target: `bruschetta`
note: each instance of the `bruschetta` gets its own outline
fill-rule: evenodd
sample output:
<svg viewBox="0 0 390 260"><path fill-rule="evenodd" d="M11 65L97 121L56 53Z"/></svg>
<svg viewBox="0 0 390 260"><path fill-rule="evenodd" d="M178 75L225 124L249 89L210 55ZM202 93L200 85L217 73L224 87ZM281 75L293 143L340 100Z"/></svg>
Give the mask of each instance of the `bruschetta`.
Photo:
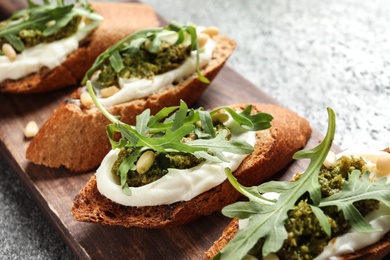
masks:
<svg viewBox="0 0 390 260"><path fill-rule="evenodd" d="M237 200L241 196L228 182L223 168L230 168L239 180L248 184L258 184L275 174L291 161L293 153L303 147L310 136L311 129L307 121L290 110L275 105L255 104L239 104L208 111L201 109L189 109L182 101L180 106L165 108L154 116L150 116L150 111L146 111L139 116L135 126L126 125L109 115L111 123L107 129L113 148L103 160L96 173L74 199L72 214L77 221L95 222L107 225L135 226L147 228L162 228L183 225L201 216L210 214ZM120 132L122 137L118 142L114 139L116 132Z"/></svg>
<svg viewBox="0 0 390 260"><path fill-rule="evenodd" d="M36 4L32 1L28 1L29 6L25 9L16 12L8 19L0 23L0 92L15 93L29 93L48 92L71 86L77 86L98 55L107 48L134 31L147 27L158 26L157 16L151 7L136 3L99 3L95 2L90 4L83 0L71 4L60 1L45 1L41 4Z"/></svg>
<svg viewBox="0 0 390 260"><path fill-rule="evenodd" d="M328 132L321 144L314 148L297 152L293 157L297 159L310 159L310 163L305 172L296 174L291 182L283 182L275 181L264 183L257 187L248 188L240 184L228 170L228 178L235 187L243 194L248 197L249 201L235 203L224 208L222 212L227 216L233 218L232 222L228 225L221 236L205 254L205 259L368 259L383 259L390 251L390 199L389 179L390 173L390 148L383 151L357 150L349 150L336 154L330 151L335 129L335 119L333 111L329 109L329 123Z"/></svg>

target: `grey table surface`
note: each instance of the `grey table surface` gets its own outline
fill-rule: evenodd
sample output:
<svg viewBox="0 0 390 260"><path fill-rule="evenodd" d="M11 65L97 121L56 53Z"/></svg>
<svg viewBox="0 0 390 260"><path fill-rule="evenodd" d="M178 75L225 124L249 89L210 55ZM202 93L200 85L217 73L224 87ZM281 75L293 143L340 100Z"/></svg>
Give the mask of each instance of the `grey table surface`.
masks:
<svg viewBox="0 0 390 260"><path fill-rule="evenodd" d="M326 133L327 119L326 107L331 107L336 112L337 128L334 143L344 149L359 146L375 149L382 149L390 145L390 2L385 0L358 1L346 0L264 0L260 1L248 0L233 1L219 0L210 1L206 0L189 1L177 0L146 0L141 2L151 5L165 19L219 27L221 32L237 40L237 48L227 64L264 91L273 97L280 103L308 119L313 127L323 133ZM0 158L0 259L71 259L75 257L37 206L21 183L1 156Z"/></svg>

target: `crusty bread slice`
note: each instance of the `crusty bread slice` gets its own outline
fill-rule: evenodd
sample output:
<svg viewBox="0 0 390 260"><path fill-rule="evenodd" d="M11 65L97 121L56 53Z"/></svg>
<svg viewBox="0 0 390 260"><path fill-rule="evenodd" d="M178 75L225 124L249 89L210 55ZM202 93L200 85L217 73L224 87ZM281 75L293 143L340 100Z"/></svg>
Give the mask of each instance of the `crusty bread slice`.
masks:
<svg viewBox="0 0 390 260"><path fill-rule="evenodd" d="M162 228L183 225L203 215L207 215L220 210L225 206L236 201L241 196L231 185L228 180L188 201L183 201L168 205L140 207L130 207L117 204L99 193L94 175L74 199L74 203L71 213L77 221L95 222L107 225L119 225L127 227L136 226L147 228ZM311 129L308 121L289 110L279 106L266 104L255 104L252 111L269 113L274 117L271 128L256 132L256 142L253 153L246 157L234 174L241 183L256 185L274 175L290 162L294 153L305 145L311 134ZM247 104L233 105L232 108L244 109Z"/></svg>
<svg viewBox="0 0 390 260"><path fill-rule="evenodd" d="M101 112L96 108L84 109L77 103L68 102L61 105L41 128L39 132L32 140L27 149L26 155L27 159L36 164L41 164L55 168L64 166L72 171L79 172L90 170L96 168L111 148L110 144L105 131L106 127L109 122ZM138 99L108 108L111 114L120 116L121 121L134 126L136 116L149 107L154 114L165 107L172 106L179 104L180 100L184 100L189 106L194 103L209 85L200 81L195 72L193 75L180 83L166 88L160 92L151 95L142 99ZM210 81L215 77L235 48L235 42L231 39L222 35L218 35L214 37L216 44L212 59L208 65L202 70L202 74L206 76ZM72 94L72 98L79 98L80 94L80 88Z"/></svg>
<svg viewBox="0 0 390 260"><path fill-rule="evenodd" d="M94 31L84 40L80 44L79 48L68 56L66 61L58 67L52 69L42 68L39 72L28 75L19 80L5 80L0 83L0 92L17 93L36 93L47 92L78 84L84 76L86 71L90 68L98 55L121 39L139 29L158 26L158 20L157 16L152 8L146 5L137 3L109 3L94 2L90 4L98 14L102 15L104 19Z"/></svg>
<svg viewBox="0 0 390 260"><path fill-rule="evenodd" d="M374 244L362 249L352 253L344 255L338 257L339 260L352 260L350 259L370 260L387 259L386 257L390 252L390 232L388 232L381 240ZM234 238L237 233L239 228L238 219L234 218L226 227L223 231L220 237L214 243L204 254L205 255L204 259L211 259L220 251ZM390 153L390 147L383 150Z"/></svg>

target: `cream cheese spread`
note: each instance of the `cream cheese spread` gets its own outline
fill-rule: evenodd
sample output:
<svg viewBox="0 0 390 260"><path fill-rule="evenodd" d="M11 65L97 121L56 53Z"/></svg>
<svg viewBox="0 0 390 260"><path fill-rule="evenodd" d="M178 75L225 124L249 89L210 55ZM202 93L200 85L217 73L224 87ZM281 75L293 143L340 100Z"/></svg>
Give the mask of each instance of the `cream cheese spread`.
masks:
<svg viewBox="0 0 390 260"><path fill-rule="evenodd" d="M224 170L227 166L233 171L235 171L247 155L241 155L225 152L224 153L229 162L215 163L203 163L192 168L183 170L175 169L168 169L168 173L158 180L146 185L138 187L130 187L132 192L131 196L127 196L122 192L121 187L111 172L111 169L118 156L119 149L115 149L110 151L104 159L96 173L97 186L100 193L113 201L126 206L153 206L166 204L170 204L180 201L187 201L208 190L220 184L227 178ZM244 140L254 147L256 141L255 137L256 133L253 131L243 131L233 120L229 120L226 124L231 130L233 139Z"/></svg>

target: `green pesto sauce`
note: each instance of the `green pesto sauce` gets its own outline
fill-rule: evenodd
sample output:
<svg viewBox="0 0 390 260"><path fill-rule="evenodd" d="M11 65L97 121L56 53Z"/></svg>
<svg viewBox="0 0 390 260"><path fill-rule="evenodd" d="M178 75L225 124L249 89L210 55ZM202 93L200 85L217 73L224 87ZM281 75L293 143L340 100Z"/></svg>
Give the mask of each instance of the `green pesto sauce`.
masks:
<svg viewBox="0 0 390 260"><path fill-rule="evenodd" d="M48 43L56 41L70 36L74 34L77 30L81 20L81 16L75 16L67 25L60 29L57 33L47 36L43 36L42 33L39 29L27 29L21 30L18 34L18 36L24 44L26 48L32 47L37 45L41 43ZM5 43L7 43L6 39L0 37L0 46ZM0 29L6 26L9 21L5 21L0 24Z"/></svg>
<svg viewBox="0 0 390 260"><path fill-rule="evenodd" d="M137 187L145 185L159 179L168 173L168 168L184 169L188 169L193 167L203 162L205 160L201 158L199 159L194 156L194 155L186 153L174 152L169 153L156 153L156 156L152 166L146 173L142 174L138 173L135 168L128 171L127 176L127 184L131 187ZM119 167L121 163L125 158L131 154L131 149L126 149L122 148L114 165L112 169L112 174L117 174Z"/></svg>
<svg viewBox="0 0 390 260"><path fill-rule="evenodd" d="M345 220L342 212L338 211L336 207L328 207L323 209L328 219L331 229L332 237L326 235L308 204L306 198L297 204L294 209L289 211L288 216L288 220L284 223L289 237L285 240L282 249L277 254L280 259L294 260L303 259L312 259L321 253L330 240L332 238L343 234L350 229L350 224ZM330 168L326 168L323 166L319 174L319 182L321 185L323 197L327 197L339 191L342 187L343 183L348 176L348 174L354 170L359 170L363 173L366 169L364 160L359 157L350 157L342 156L336 163L334 167ZM357 201L354 205L363 216L374 210L379 208L379 202L374 200ZM250 253L258 256L261 260L261 248L262 244L260 241L255 248Z"/></svg>
<svg viewBox="0 0 390 260"><path fill-rule="evenodd" d="M182 45L174 45L162 44L161 49L156 53L151 53L143 47L137 52L132 54L126 53L121 54L124 67L117 75L109 62L103 65L100 72L98 80L103 88L113 86L113 85L119 87L118 81L118 77L129 79L133 77L140 78L151 78L156 75L158 75L177 68L181 65L190 54L190 48Z"/></svg>

